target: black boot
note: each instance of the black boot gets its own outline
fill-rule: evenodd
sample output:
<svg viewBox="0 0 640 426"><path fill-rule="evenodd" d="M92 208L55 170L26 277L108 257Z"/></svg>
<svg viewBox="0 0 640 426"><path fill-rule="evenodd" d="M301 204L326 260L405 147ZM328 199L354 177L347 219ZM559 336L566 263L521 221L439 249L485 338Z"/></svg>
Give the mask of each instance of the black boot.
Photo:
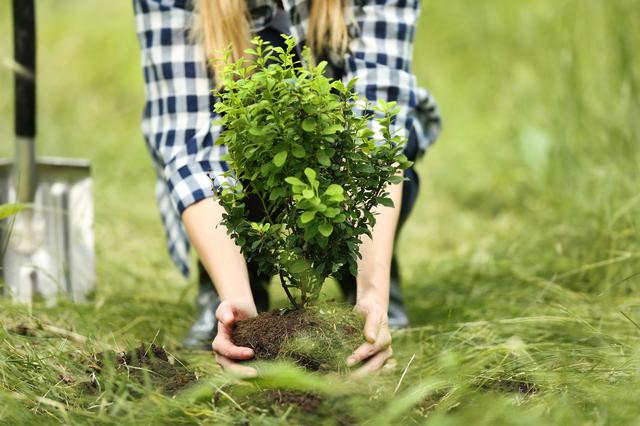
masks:
<svg viewBox="0 0 640 426"><path fill-rule="evenodd" d="M193 349L211 350L211 344L217 333L217 320L215 316L215 312L220 302L219 298L211 279L202 264L198 261L198 293L196 299L197 316L195 321L188 331L187 335L183 340L183 344L186 348ZM267 310L269 305L269 300L266 286L269 280L263 277L258 277L253 266L249 264L249 273L252 291L258 312L263 312Z"/></svg>

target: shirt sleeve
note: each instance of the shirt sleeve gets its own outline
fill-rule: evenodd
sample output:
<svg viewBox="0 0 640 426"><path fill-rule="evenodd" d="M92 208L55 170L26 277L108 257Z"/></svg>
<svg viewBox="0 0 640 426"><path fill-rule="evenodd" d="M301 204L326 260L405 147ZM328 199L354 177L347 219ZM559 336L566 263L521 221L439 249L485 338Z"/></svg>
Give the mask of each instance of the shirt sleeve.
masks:
<svg viewBox="0 0 640 426"><path fill-rule="evenodd" d="M378 100L395 101L400 109L392 124L391 131L408 139L414 127L414 113L418 103L418 89L412 67L413 44L420 7L420 0L355 0L352 10L355 27L355 33L350 44L350 50L345 59L345 80L357 79L354 89L369 100L373 106ZM376 137L380 137L379 123L372 119L369 124Z"/></svg>
<svg viewBox="0 0 640 426"><path fill-rule="evenodd" d="M213 196L212 178L217 187L226 179L221 174L228 169L226 162L220 159L226 152L226 147L213 144L223 129L211 122L217 115L213 112L212 81L206 67L201 46L193 43L189 38L188 30L192 24L195 15L184 0L134 0L137 34L141 49L141 59L144 78L146 99L142 123L142 128L147 145L159 174L166 182L172 205L180 215L188 206L204 198Z"/></svg>

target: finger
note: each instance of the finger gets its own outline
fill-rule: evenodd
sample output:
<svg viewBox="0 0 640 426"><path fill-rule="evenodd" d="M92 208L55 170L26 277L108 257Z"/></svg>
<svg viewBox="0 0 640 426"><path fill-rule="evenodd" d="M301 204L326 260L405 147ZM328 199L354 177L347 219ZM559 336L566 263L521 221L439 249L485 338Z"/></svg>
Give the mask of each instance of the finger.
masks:
<svg viewBox="0 0 640 426"><path fill-rule="evenodd" d="M379 352L368 360L365 365L361 367L352 374L352 378L356 379L361 378L376 372L381 369L385 362L392 356L393 352L391 347L389 347L383 351Z"/></svg>
<svg viewBox="0 0 640 426"><path fill-rule="evenodd" d="M374 344L368 343L364 343L355 350L347 359L346 363L348 367L350 367L374 355L378 351Z"/></svg>
<svg viewBox="0 0 640 426"><path fill-rule="evenodd" d="M212 348L216 353L235 360L245 360L253 358L255 352L250 348L237 346L232 342L230 330L223 324L219 324L218 334L212 343Z"/></svg>
<svg viewBox="0 0 640 426"><path fill-rule="evenodd" d="M391 336L388 330L385 330L379 333L378 339L375 343L371 343L367 342L363 344L354 351L352 355L347 358L347 366L351 367L356 364L371 357L377 353L381 351L390 346L391 342Z"/></svg>
<svg viewBox="0 0 640 426"><path fill-rule="evenodd" d="M389 358L383 365L381 369L381 371L388 373L393 371L396 370L397 366L398 366L397 361L393 358Z"/></svg>
<svg viewBox="0 0 640 426"><path fill-rule="evenodd" d="M216 362L226 371L241 378L253 378L257 377L257 370L251 367L241 365L226 357L216 353Z"/></svg>

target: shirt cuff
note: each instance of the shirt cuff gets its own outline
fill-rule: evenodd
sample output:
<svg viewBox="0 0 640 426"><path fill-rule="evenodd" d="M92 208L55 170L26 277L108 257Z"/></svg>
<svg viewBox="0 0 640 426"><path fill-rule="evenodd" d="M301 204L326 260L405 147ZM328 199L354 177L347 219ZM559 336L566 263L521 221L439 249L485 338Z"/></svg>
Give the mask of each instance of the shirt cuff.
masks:
<svg viewBox="0 0 640 426"><path fill-rule="evenodd" d="M201 162L187 164L172 172L167 179L170 196L173 206L181 216L187 207L205 198L210 198L214 196L214 190L219 190L222 186L224 182L233 183L233 179L222 174L228 169L226 162L201 161Z"/></svg>

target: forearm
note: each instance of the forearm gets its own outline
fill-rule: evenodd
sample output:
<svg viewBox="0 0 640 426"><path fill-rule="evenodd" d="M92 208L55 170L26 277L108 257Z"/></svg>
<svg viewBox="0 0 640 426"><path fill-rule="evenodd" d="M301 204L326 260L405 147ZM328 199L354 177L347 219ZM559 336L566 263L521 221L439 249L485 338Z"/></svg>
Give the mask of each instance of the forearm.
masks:
<svg viewBox="0 0 640 426"><path fill-rule="evenodd" d="M254 304L245 260L235 242L227 235L225 226L221 224L223 209L214 199L206 198L186 208L182 215L182 219L188 234L191 243L195 249L201 261L211 278L222 301L234 301Z"/></svg>
<svg viewBox="0 0 640 426"><path fill-rule="evenodd" d="M391 262L396 229L399 217L402 195L402 183L389 186L390 197L394 203L394 208L379 205L375 212L379 213L376 217L376 224L372 231L372 239L364 235L360 250L362 257L358 265L357 290L357 302L372 301L379 304L386 310L388 305Z"/></svg>

